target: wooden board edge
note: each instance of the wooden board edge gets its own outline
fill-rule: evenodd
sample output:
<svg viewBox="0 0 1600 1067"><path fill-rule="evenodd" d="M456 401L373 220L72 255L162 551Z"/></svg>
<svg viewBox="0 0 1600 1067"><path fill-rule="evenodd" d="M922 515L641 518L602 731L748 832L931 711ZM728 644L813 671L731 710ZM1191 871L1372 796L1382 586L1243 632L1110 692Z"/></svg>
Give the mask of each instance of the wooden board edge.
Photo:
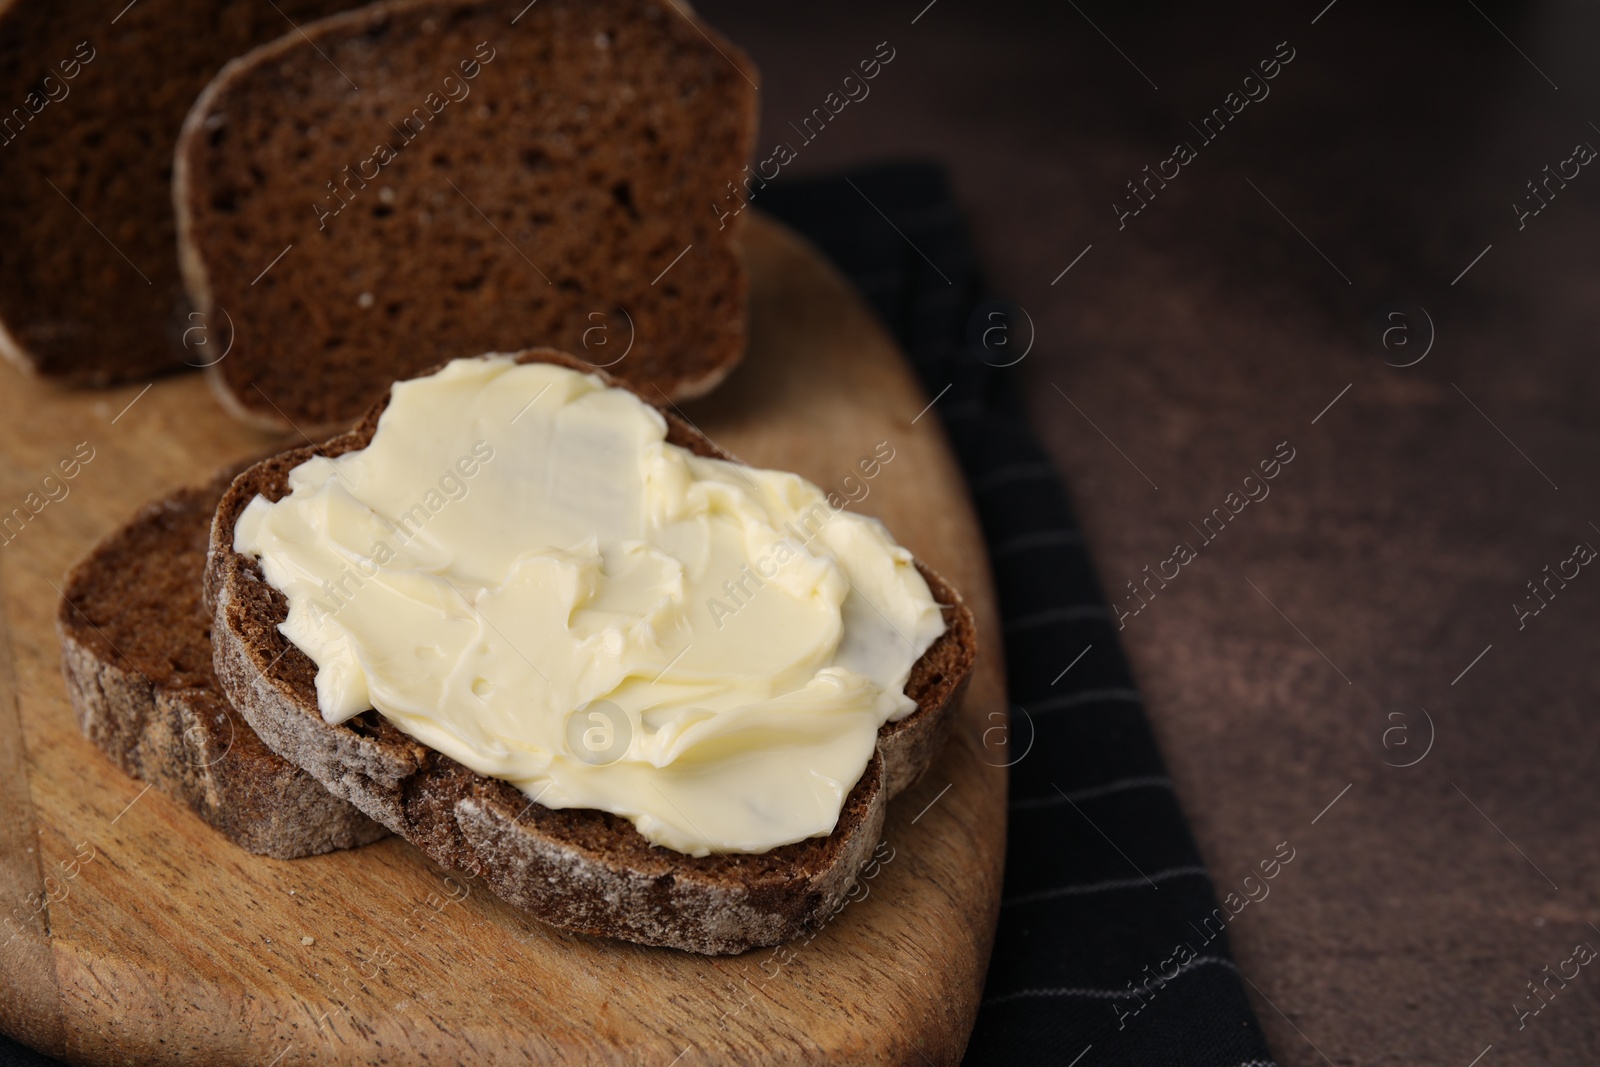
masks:
<svg viewBox="0 0 1600 1067"><path fill-rule="evenodd" d="M7 590L0 572L0 810L7 814L0 822L0 901L5 909L5 921L0 924L0 972L8 977L0 988L0 1030L38 1051L56 1054L65 1048L65 1026L51 938L50 906L62 883L46 878L32 798L27 754L24 746Z"/></svg>

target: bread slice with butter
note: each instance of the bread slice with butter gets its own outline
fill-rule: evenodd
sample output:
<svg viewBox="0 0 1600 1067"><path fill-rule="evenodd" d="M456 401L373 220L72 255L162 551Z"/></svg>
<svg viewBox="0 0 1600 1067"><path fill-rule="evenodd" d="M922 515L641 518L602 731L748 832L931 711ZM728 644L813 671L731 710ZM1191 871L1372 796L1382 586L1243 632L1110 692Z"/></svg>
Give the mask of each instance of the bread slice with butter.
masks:
<svg viewBox="0 0 1600 1067"><path fill-rule="evenodd" d="M225 407L247 421L278 428L348 427L390 385L444 359L555 343L639 386L681 400L714 388L743 356L747 283L739 243L746 217L729 209L742 203L757 121L756 70L743 53L676 0L395 0L311 23L228 64L195 103L176 149L173 191L182 267L189 295L216 331L232 327L233 349L206 372Z"/></svg>
<svg viewBox="0 0 1600 1067"><path fill-rule="evenodd" d="M213 671L209 611L200 598L205 557L215 506L238 472L238 467L221 472L203 487L185 488L150 504L100 542L67 576L56 619L67 691L84 733L119 767L183 803L230 840L251 851L284 860L358 846L387 835L385 829L266 746L224 696Z"/></svg>
<svg viewBox="0 0 1600 1067"><path fill-rule="evenodd" d="M279 630L290 618L290 600L267 580L261 562L235 549L240 517L256 498L280 502L289 495L289 473L316 455L333 458L369 448L389 401L383 401L347 434L263 461L243 473L223 497L213 522L205 582L215 606L215 667L226 692L268 744L443 865L481 876L501 898L560 928L711 954L726 954L783 942L822 922L844 895L880 839L887 801L922 775L943 745L971 669L976 649L972 617L954 589L926 567L915 564L944 628L910 668L903 692L914 708L879 727L863 772L847 789L832 831L759 851L716 850L699 856L654 844L626 817L588 807L546 807L507 780L479 773L403 731L389 718L372 709L331 724L319 703L318 665ZM687 422L664 410L665 442L700 457L728 459ZM586 362L551 349L517 353L516 364L543 363L592 374Z"/></svg>

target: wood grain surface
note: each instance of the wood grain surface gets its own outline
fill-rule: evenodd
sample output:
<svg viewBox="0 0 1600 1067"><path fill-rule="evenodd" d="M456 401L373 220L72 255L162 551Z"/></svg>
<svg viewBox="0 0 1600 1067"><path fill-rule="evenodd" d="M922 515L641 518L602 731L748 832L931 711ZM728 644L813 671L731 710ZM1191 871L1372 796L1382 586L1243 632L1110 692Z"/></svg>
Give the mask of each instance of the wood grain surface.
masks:
<svg viewBox="0 0 1600 1067"><path fill-rule="evenodd" d="M306 1063L602 1062L688 1066L710 1062L957 1063L975 1015L997 915L1005 834L1004 759L981 739L1006 708L996 612L978 528L936 417L918 417L927 402L882 328L834 271L798 238L757 216L746 242L752 277L750 354L717 394L682 411L718 444L754 464L795 470L857 502L962 591L978 619L981 657L953 740L925 778L892 804L879 857L845 909L814 938L730 958L710 958L553 931L503 904L472 879L442 870L401 840L294 862L261 858L234 847L177 804L122 774L80 735L64 691L52 619L64 571L145 501L279 442L230 421L194 374L111 392L64 392L0 367L0 516L37 494L46 504L0 550L0 1028L28 1043L74 1062ZM85 441L94 454L70 480L43 481ZM857 466L885 440L895 456L868 480Z"/></svg>

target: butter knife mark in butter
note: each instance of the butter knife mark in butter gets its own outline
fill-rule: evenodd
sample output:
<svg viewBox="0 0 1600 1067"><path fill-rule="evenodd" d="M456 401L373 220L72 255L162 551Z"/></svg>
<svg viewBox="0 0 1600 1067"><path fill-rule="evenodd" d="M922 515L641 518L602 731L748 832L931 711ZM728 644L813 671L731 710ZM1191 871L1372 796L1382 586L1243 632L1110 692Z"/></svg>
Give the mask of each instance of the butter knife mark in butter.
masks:
<svg viewBox="0 0 1600 1067"><path fill-rule="evenodd" d="M632 394L561 366L491 357L456 361L430 377L399 383L368 447L331 459L315 457L290 472L290 493L275 504L257 496L235 526L235 549L259 558L265 578L289 600L282 633L316 663L318 706L329 723L375 708L397 728L476 771L510 781L548 807L595 807L628 818L649 841L686 853L755 852L829 832L872 754L878 728L916 706L903 692L912 665L944 630L941 613L909 556L877 521L831 507L823 491L795 475L704 459L666 441L663 417Z"/></svg>

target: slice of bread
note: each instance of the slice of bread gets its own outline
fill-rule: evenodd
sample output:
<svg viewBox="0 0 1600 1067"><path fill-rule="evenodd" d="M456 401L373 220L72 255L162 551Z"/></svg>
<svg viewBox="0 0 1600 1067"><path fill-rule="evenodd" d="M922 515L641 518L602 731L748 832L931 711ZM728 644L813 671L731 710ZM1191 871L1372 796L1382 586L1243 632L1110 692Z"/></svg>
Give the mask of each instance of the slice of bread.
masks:
<svg viewBox="0 0 1600 1067"><path fill-rule="evenodd" d="M301 24L356 6L356 0L286 0L248 5L217 0L143 0L108 5L97 0L13 0L0 4L0 235L0 354L32 372L77 384L100 385L205 362L225 344L216 329L190 335L185 349L183 332L200 324L191 319L174 252L176 232L171 200L172 148L193 99L228 60Z"/></svg>
<svg viewBox="0 0 1600 1067"><path fill-rule="evenodd" d="M545 343L572 351L649 393L678 399L709 392L743 356L747 283L738 241L744 217L721 207L744 178L758 120L754 69L738 50L672 0L397 0L321 21L229 63L193 106L177 149L174 186L183 272L195 304L211 319L232 321L234 350L208 372L222 402L238 416L264 425L345 428L396 381L451 358Z"/></svg>
<svg viewBox="0 0 1600 1067"><path fill-rule="evenodd" d="M204 487L183 489L142 509L131 521L102 540L68 575L56 618L67 690L84 733L125 771L183 802L224 836L251 851L286 860L364 844L386 835L385 829L265 746L222 693L213 670L209 612L200 597L211 520L217 503L239 470L223 471Z"/></svg>
<svg viewBox="0 0 1600 1067"><path fill-rule="evenodd" d="M728 954L788 940L820 922L839 903L880 838L887 801L922 775L946 740L977 651L972 615L953 588L919 563L948 629L915 664L906 688L918 707L903 719L881 727L876 753L846 801L833 833L754 854L714 854L697 858L652 845L623 817L595 810L544 808L505 781L480 775L412 739L371 709L340 725L328 725L318 711L315 664L277 631L287 614L286 598L263 579L256 561L233 550L234 526L242 510L258 493L273 501L287 494L287 474L313 454L332 456L363 448L371 439L386 400L374 407L354 429L319 446L287 452L246 469L223 497L213 521L206 579L215 606L215 666L224 689L267 743L443 865L481 876L501 898L560 928L711 954ZM727 457L687 423L666 410L669 441L703 456ZM532 350L516 357L587 370L582 360L550 350Z"/></svg>

